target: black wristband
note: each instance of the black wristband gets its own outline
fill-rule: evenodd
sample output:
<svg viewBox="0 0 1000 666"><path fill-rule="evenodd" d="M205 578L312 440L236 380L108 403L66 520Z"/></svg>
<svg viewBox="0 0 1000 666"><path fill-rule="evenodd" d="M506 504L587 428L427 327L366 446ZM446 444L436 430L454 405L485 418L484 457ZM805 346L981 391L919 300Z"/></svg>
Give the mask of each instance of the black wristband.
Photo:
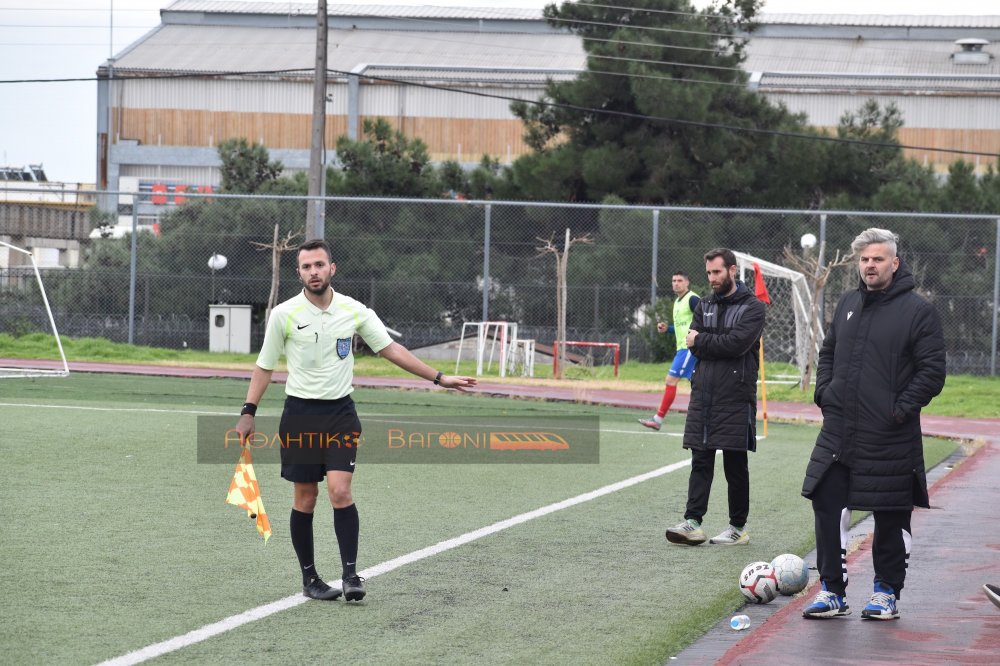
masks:
<svg viewBox="0 0 1000 666"><path fill-rule="evenodd" d="M440 385L440 382L443 376L443 372L439 371L436 376L433 382L436 385Z"/></svg>
<svg viewBox="0 0 1000 666"><path fill-rule="evenodd" d="M248 415L255 416L257 409L257 405L252 403L246 402L243 406L241 410L240 415Z"/></svg>

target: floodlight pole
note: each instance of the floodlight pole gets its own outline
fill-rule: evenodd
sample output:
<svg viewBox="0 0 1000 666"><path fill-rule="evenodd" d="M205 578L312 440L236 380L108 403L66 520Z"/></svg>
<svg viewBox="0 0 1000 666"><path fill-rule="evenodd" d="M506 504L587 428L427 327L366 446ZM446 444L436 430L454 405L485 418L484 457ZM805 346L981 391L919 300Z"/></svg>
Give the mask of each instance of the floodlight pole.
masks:
<svg viewBox="0 0 1000 666"><path fill-rule="evenodd" d="M327 23L327 0L318 0L317 16L316 59L314 78L312 127L310 150L310 160L308 186L309 203L307 205L306 228L306 240L325 238L325 202L323 195L325 176L323 157L325 138L327 49L328 32Z"/></svg>

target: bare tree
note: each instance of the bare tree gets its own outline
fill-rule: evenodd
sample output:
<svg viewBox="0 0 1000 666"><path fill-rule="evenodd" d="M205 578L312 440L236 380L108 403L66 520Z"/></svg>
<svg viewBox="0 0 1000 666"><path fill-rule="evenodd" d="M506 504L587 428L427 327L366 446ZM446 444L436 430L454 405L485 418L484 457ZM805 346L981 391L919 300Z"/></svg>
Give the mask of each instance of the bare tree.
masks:
<svg viewBox="0 0 1000 666"><path fill-rule="evenodd" d="M272 266L271 287L264 320L265 324L269 319L271 311L277 304L280 282L280 263L282 254L297 247L297 243L293 242L297 237L301 236L303 232L288 232L280 242L278 238L279 226L276 222L274 228L272 244L252 242L252 245L256 246L258 250L265 250L270 249L272 254Z"/></svg>
<svg viewBox="0 0 1000 666"><path fill-rule="evenodd" d="M823 264L819 259L825 255L825 240L820 245L818 252L815 256L807 251L801 256L789 244L784 247L785 265L803 274L809 284L811 292L811 309L809 318L807 357L806 365L802 370L801 390L804 392L808 390L811 380L812 370L815 364L816 350L816 342L821 333L820 302L819 295L827 283L832 272L835 268L853 263L853 253L842 256L839 249L832 260Z"/></svg>
<svg viewBox="0 0 1000 666"><path fill-rule="evenodd" d="M593 244L593 239L589 234L579 237L571 238L569 227L565 233L565 239L562 251L555 245L553 237L547 239L535 238L544 244L536 248L541 256L550 252L556 259L556 289L557 293L556 302L557 323L556 340L559 344L558 357L556 363L556 379L562 379L564 372L566 356L565 357L566 327L567 283L566 279L569 251L574 244Z"/></svg>

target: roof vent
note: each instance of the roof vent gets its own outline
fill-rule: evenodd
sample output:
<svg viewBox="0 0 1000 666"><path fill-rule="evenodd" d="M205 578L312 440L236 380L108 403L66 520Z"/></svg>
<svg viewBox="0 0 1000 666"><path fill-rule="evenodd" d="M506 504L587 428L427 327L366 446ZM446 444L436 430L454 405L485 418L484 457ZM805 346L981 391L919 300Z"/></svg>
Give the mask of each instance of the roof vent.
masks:
<svg viewBox="0 0 1000 666"><path fill-rule="evenodd" d="M955 44L959 46L961 50L952 54L953 59L955 64L962 65L988 65L993 56L982 49L991 42L987 40L978 38L965 38L956 40Z"/></svg>

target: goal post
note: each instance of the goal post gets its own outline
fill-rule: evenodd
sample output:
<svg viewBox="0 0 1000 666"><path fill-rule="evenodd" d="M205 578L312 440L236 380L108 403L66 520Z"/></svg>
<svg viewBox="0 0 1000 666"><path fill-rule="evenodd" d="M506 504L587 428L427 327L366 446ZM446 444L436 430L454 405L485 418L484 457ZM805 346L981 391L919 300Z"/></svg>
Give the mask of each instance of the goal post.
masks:
<svg viewBox="0 0 1000 666"><path fill-rule="evenodd" d="M734 252L741 280L748 283L753 289L754 263L759 266L772 302L767 311L767 320L763 335L766 360L794 366L794 373L777 371L773 376L777 381L769 379L769 383L798 383L809 361L810 327L816 332L814 341L816 353L821 348L824 335L822 324L813 312L813 297L807 277L802 273L746 253Z"/></svg>
<svg viewBox="0 0 1000 666"><path fill-rule="evenodd" d="M0 240L0 247L5 248L7 254L13 252L27 257L31 265L31 278L26 279L27 285L16 284L10 288L10 293L23 292L30 292L33 285L37 290L37 294L44 308L45 316L54 339L61 367L41 367L44 363L39 363L37 367L32 367L30 362L24 363L19 363L15 366L0 359L0 378L23 378L57 376L69 376L69 368L68 363L45 290L43 282L33 253L25 249ZM5 285L0 285L5 292L9 288ZM8 271L14 271L8 267Z"/></svg>

